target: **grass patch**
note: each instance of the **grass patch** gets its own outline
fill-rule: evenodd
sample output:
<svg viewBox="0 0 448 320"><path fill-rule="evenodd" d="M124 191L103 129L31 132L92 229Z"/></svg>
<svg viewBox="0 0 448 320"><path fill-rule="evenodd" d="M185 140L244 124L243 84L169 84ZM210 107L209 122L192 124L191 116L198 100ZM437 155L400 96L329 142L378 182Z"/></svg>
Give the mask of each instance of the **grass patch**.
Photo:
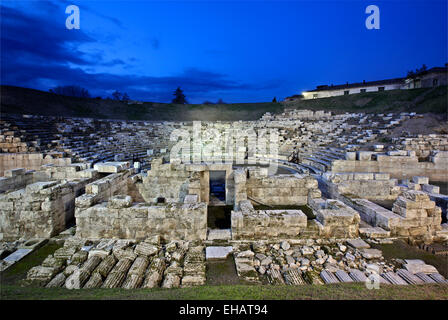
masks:
<svg viewBox="0 0 448 320"><path fill-rule="evenodd" d="M59 248L63 245L52 243L48 243L43 246L35 251L31 253L5 271L0 273L0 282L2 286L6 285L15 284L21 280L25 279L27 273L32 267L40 265L48 255L52 254Z"/></svg>
<svg viewBox="0 0 448 320"><path fill-rule="evenodd" d="M335 300L346 299L364 300L369 299L395 300L410 299L448 299L448 286L444 285L404 286L383 285L377 290L369 290L361 283L353 284L315 285L292 286L282 285L232 285L204 286L189 288L167 289L137 289L133 290L117 289L92 289L70 290L62 288L55 288L49 289L30 287L2 286L2 299L54 300L77 299L121 299L144 300L175 300L179 299L192 300L202 300L206 299L219 300L231 300L235 299L248 300L312 300L331 299Z"/></svg>
<svg viewBox="0 0 448 320"><path fill-rule="evenodd" d="M376 244L371 246L381 250L382 250L384 258L387 260L394 258L407 259L420 259L433 266L436 267L440 274L447 278L448 278L448 257L440 255L435 255L420 249L418 247L412 246L401 240L397 240L392 244Z"/></svg>

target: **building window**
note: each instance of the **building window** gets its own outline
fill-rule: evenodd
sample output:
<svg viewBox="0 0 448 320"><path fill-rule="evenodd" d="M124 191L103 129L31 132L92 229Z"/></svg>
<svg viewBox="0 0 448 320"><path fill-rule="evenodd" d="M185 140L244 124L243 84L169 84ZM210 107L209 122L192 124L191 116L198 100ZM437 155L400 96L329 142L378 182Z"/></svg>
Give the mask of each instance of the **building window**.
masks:
<svg viewBox="0 0 448 320"><path fill-rule="evenodd" d="M313 94L313 98L318 98L318 94Z"/></svg>
<svg viewBox="0 0 448 320"><path fill-rule="evenodd" d="M385 89L385 87L378 87L378 91L384 91Z"/></svg>
<svg viewBox="0 0 448 320"><path fill-rule="evenodd" d="M366 89L360 89L360 93L365 93L366 91Z"/></svg>
<svg viewBox="0 0 448 320"><path fill-rule="evenodd" d="M344 91L344 95L349 95L349 90L345 90L347 91Z"/></svg>
<svg viewBox="0 0 448 320"><path fill-rule="evenodd" d="M433 87L438 86L438 79L433 79L433 86L435 86Z"/></svg>

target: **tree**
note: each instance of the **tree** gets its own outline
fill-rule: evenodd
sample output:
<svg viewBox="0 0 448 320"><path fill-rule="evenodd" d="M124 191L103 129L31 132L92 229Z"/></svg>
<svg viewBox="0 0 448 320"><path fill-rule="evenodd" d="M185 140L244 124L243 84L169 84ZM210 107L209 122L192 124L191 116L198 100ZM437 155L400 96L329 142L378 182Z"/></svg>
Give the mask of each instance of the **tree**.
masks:
<svg viewBox="0 0 448 320"><path fill-rule="evenodd" d="M210 101L207 100L202 103L205 105L213 105L214 103Z"/></svg>
<svg viewBox="0 0 448 320"><path fill-rule="evenodd" d="M176 97L172 100L172 103L177 104L186 104L187 102L186 97L183 93L182 89L179 86L175 91L173 95Z"/></svg>
<svg viewBox="0 0 448 320"><path fill-rule="evenodd" d="M277 103L277 100L275 96L272 101L273 103Z"/></svg>
<svg viewBox="0 0 448 320"><path fill-rule="evenodd" d="M49 92L56 94L67 96L85 98L90 98L90 95L87 89L74 85L70 85L66 86L58 86L54 88L49 90Z"/></svg>
<svg viewBox="0 0 448 320"><path fill-rule="evenodd" d="M122 95L122 99L120 100L125 101L129 101L130 99L129 95L126 93L125 93Z"/></svg>
<svg viewBox="0 0 448 320"><path fill-rule="evenodd" d="M226 104L221 97L217 102L217 104Z"/></svg>
<svg viewBox="0 0 448 320"><path fill-rule="evenodd" d="M116 91L112 93L112 96L114 100L121 100L122 98L122 94L116 90Z"/></svg>

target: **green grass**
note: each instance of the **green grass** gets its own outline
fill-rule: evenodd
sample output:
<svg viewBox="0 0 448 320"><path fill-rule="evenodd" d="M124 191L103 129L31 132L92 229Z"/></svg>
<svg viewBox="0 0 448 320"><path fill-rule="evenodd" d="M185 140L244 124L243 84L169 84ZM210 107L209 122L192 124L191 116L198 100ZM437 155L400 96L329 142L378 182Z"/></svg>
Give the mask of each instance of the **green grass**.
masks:
<svg viewBox="0 0 448 320"><path fill-rule="evenodd" d="M282 113L285 109L298 109L325 110L337 113L350 112L382 113L391 112L414 111L420 113L431 112L441 114L447 113L448 105L448 99L447 86L406 90L393 90L381 92L371 92L319 99L303 100L284 104L268 102L250 103L236 103L215 105L193 104L179 105L167 103L146 102L142 104L129 105L121 101L102 99L88 99L60 96L37 90L8 86L1 86L1 113L35 114L118 119L160 121L191 121L195 120L210 121L217 121L257 120L267 112L274 114Z"/></svg>
<svg viewBox="0 0 448 320"><path fill-rule="evenodd" d="M21 280L25 279L27 271L33 267L41 264L47 256L51 254L63 245L52 243L47 243L47 244L28 255L5 271L0 274L0 282L2 285L15 284Z"/></svg>
<svg viewBox="0 0 448 320"><path fill-rule="evenodd" d="M4 300L11 299L46 300L79 299L174 299L200 300L205 299L223 300L240 299L244 300L255 299L361 299L448 299L448 285L401 286L383 285L377 290L369 290L361 283L326 285L305 285L301 286L271 285L247 285L237 277L233 260L230 258L225 261L209 262L207 270L207 285L193 288L163 289L159 288L127 290L123 289L91 289L71 290L63 288L43 288L32 286L21 287L21 280L25 278L27 272L32 266L40 265L47 255L51 254L61 245L53 244L47 244L34 252L6 271L1 274L0 291L0 299ZM442 274L443 262L443 257L433 255L421 250L416 249L402 242L398 242L393 245L379 245L386 259L395 258L418 258L437 267Z"/></svg>
<svg viewBox="0 0 448 320"><path fill-rule="evenodd" d="M334 97L299 101L288 104L287 108L318 110L325 110L337 112L364 112L368 113L401 112L405 111L409 112L413 111L421 113L431 112L434 113L447 113L448 101L447 86L442 86L432 90L434 88L423 88L407 90L394 90L379 92L370 92ZM421 101L414 103L419 97L421 97Z"/></svg>
<svg viewBox="0 0 448 320"><path fill-rule="evenodd" d="M373 247L380 249L383 253L384 258L388 260L393 258L408 259L420 259L424 261L428 264L433 265L439 272L442 275L446 278L448 278L448 257L440 255L435 255L426 251L422 250L415 246L411 246L403 241L399 240L391 244L373 245Z"/></svg>
<svg viewBox="0 0 448 320"><path fill-rule="evenodd" d="M168 289L137 289L133 290L117 289L92 289L70 290L62 288L45 289L32 287L2 286L1 299L53 300L78 299L118 299L151 300L161 299L166 300L180 299L193 300L202 300L206 299L219 300L231 300L235 299L248 300L284 300L349 299L361 300L366 299L432 299L448 299L448 285L401 286L383 285L378 289L368 290L363 283L353 284L318 285L289 286L283 285L235 285L203 286L190 288Z"/></svg>

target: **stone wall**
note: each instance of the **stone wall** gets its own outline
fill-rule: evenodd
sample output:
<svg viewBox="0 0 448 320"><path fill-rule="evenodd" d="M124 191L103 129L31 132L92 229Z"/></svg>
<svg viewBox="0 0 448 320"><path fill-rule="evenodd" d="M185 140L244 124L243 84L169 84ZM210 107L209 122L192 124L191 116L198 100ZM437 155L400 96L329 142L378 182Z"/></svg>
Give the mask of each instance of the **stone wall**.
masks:
<svg viewBox="0 0 448 320"><path fill-rule="evenodd" d="M14 190L22 188L29 184L33 183L33 171L26 171L22 168L17 168L19 169L14 169L8 170L4 172L5 176L0 178L0 193Z"/></svg>
<svg viewBox="0 0 448 320"><path fill-rule="evenodd" d="M48 182L38 182L27 185L26 188L0 195L0 234L3 239L8 240L13 240L21 238L47 238L55 235L64 230L67 222L73 218L74 210L74 200L76 196L85 185L85 181L59 183L55 181Z"/></svg>
<svg viewBox="0 0 448 320"><path fill-rule="evenodd" d="M207 206L204 202L198 203L173 203L154 205L145 204L141 203L133 205L131 197L127 196L114 196L107 202L100 203L88 208L81 208L77 207L75 215L77 223L76 235L83 238L94 239L109 238L132 239L146 239L152 236L159 235L164 241L177 240L206 240L207 230Z"/></svg>
<svg viewBox="0 0 448 320"><path fill-rule="evenodd" d="M90 163L74 163L72 164L62 165L48 164L44 165L39 169L34 172L34 181L44 181L61 180L65 179L69 180L80 179L92 179L90 180L98 179L100 175L97 170L92 169Z"/></svg>
<svg viewBox="0 0 448 320"><path fill-rule="evenodd" d="M238 206L239 210L231 212L232 238L234 240L261 240L284 239L313 238L353 238L358 236L360 217L356 211L337 200L312 199L310 205L317 219L308 220L307 216L300 210L255 210L249 200L241 201Z"/></svg>
<svg viewBox="0 0 448 320"><path fill-rule="evenodd" d="M403 149L409 151L415 151L417 157L421 158L425 158L431 155L431 151L437 150L444 151L448 151L448 135L429 134L431 135L419 135L414 138L399 138L397 142L401 142Z"/></svg>
<svg viewBox="0 0 448 320"><path fill-rule="evenodd" d="M239 211L232 211L231 216L232 239L237 240L281 239L286 239L297 238L300 234L307 226L307 216L300 210L255 210L249 200L239 202Z"/></svg>
<svg viewBox="0 0 448 320"><path fill-rule="evenodd" d="M71 159L62 157L62 154L49 154L45 155L41 153L0 153L0 176L3 176L5 171L17 168L23 168L27 170L38 170L41 166L46 164L63 165L68 165L71 163Z"/></svg>
<svg viewBox="0 0 448 320"><path fill-rule="evenodd" d="M397 184L397 179L390 179L390 173L367 173L363 172L343 173L337 173L327 172L322 175L320 187L328 198L332 198L339 199L340 195L359 198L382 200L395 200L398 196L400 192L400 188Z"/></svg>
<svg viewBox="0 0 448 320"><path fill-rule="evenodd" d="M111 174L105 177L90 183L86 185L85 192L86 193L75 199L77 209L78 208L88 208L96 204L107 200L114 195L123 194L127 194L128 186L129 182L128 179L135 173L135 169L131 168L117 173Z"/></svg>
<svg viewBox="0 0 448 320"><path fill-rule="evenodd" d="M380 206L365 199L351 199L345 198L348 203L360 213L362 220L375 227L379 227L390 232L391 236L407 237L415 239L423 239L429 241L436 237L441 230L442 214L441 208L437 207L434 201L431 201L428 195L423 192L411 190L403 192L394 203L392 210L388 210Z"/></svg>
<svg viewBox="0 0 448 320"><path fill-rule="evenodd" d="M179 164L162 164L162 160L161 158L153 160L151 164L151 170L147 170L147 175L141 175L141 181L137 182L136 186L144 200L149 203L156 203L158 198L164 198L166 202L183 202L183 200L188 193L191 174L191 172L187 171L185 165ZM199 179L199 174L197 174L197 179Z"/></svg>
<svg viewBox="0 0 448 320"><path fill-rule="evenodd" d="M312 199L321 197L321 193L319 189L317 180L312 176L296 174L288 174L272 176L267 176L267 171L262 169L258 171L249 170L249 177L246 182L247 197L263 202L268 205L304 205L308 203L308 197Z"/></svg>
<svg viewBox="0 0 448 320"><path fill-rule="evenodd" d="M314 199L309 202L311 208L312 208L317 220L319 229L319 237L324 238L353 238L358 236L359 224L361 219L359 213L338 200L325 199Z"/></svg>
<svg viewBox="0 0 448 320"><path fill-rule="evenodd" d="M434 181L448 181L448 151L433 152L429 162L419 162L418 157L415 156L415 151L412 155L404 155L400 152L390 152L388 155L384 154L376 154L375 159L371 158L364 160L357 160L349 155L353 153L347 153L348 160L335 160L331 162L331 167L329 171L333 172L364 172L389 173L391 177L400 179L409 178L416 176L425 176ZM407 151L401 151L405 154Z"/></svg>

